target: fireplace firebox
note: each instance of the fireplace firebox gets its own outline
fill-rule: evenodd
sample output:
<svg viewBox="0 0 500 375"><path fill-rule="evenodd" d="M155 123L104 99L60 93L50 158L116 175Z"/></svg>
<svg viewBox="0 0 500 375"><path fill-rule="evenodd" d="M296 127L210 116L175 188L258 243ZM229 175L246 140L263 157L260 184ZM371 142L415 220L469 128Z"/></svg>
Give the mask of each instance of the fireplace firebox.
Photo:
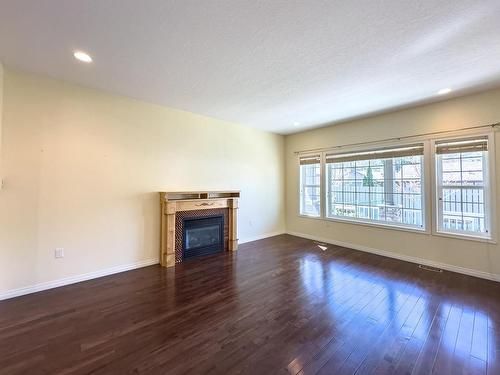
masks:
<svg viewBox="0 0 500 375"><path fill-rule="evenodd" d="M183 221L183 241L182 245L183 249L183 259L218 253L224 250L224 215L213 215L215 216L185 218Z"/></svg>

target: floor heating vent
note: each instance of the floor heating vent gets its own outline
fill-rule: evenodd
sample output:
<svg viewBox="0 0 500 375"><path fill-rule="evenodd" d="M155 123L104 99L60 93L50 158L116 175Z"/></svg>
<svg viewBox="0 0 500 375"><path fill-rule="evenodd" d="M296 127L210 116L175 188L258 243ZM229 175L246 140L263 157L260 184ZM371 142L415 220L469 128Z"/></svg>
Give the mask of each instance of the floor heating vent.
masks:
<svg viewBox="0 0 500 375"><path fill-rule="evenodd" d="M418 267L424 270L435 272L439 272L439 273L443 272L443 270L438 268L424 265L418 265Z"/></svg>

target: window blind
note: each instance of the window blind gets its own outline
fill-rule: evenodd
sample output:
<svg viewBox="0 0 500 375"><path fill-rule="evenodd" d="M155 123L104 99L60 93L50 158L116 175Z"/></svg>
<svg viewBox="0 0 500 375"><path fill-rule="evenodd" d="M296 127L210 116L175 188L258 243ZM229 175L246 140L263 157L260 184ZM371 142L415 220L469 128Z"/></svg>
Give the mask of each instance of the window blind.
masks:
<svg viewBox="0 0 500 375"><path fill-rule="evenodd" d="M299 158L299 161L300 165L306 165L315 164L319 164L321 159L320 156L321 155L315 155L313 156L303 156Z"/></svg>
<svg viewBox="0 0 500 375"><path fill-rule="evenodd" d="M446 154L468 152L479 152L488 150L488 141L486 136L482 137L476 138L457 140L455 141L450 141L436 142L436 154Z"/></svg>
<svg viewBox="0 0 500 375"><path fill-rule="evenodd" d="M368 151L359 152L341 153L332 153L326 155L326 163L334 163L354 161L364 160L383 159L398 157L402 157L419 155L423 155L424 149L423 144L416 144L402 147L392 148L387 148Z"/></svg>

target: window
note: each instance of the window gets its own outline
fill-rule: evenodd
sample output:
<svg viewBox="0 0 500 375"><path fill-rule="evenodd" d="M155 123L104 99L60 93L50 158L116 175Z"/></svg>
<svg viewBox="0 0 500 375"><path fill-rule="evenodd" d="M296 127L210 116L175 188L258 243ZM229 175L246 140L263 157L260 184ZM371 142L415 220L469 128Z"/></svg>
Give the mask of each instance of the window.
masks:
<svg viewBox="0 0 500 375"><path fill-rule="evenodd" d="M416 144L402 147L355 153L332 154L326 153L326 217L376 223L420 229L424 229L423 196L423 144Z"/></svg>
<svg viewBox="0 0 500 375"><path fill-rule="evenodd" d="M438 232L468 235L478 237L491 238L489 208L490 210L490 198L488 169L488 136L454 140L437 141L435 145L437 210L437 228Z"/></svg>
<svg viewBox="0 0 500 375"><path fill-rule="evenodd" d="M479 134L470 132L449 138L426 139L422 136L413 143L369 150L343 152L336 150L313 151L309 154L299 154L300 174L300 214L304 216L410 230L489 242L496 241L496 206L494 166L495 159L494 132ZM427 171L432 171L433 182L425 184L425 176L430 175ZM427 224L432 219L432 232Z"/></svg>
<svg viewBox="0 0 500 375"><path fill-rule="evenodd" d="M321 189L320 185L321 181L321 159L320 155L315 155L313 156L304 156L299 158L300 170L300 214L310 216L319 217L320 213Z"/></svg>

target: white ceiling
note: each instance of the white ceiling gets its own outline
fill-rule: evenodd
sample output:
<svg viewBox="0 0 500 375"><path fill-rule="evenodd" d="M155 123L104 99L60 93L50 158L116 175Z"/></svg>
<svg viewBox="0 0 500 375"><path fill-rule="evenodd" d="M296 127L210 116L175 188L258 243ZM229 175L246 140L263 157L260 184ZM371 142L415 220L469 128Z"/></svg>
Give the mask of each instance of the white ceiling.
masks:
<svg viewBox="0 0 500 375"><path fill-rule="evenodd" d="M56 0L0 0L0 59L8 66L44 74L111 92L280 133L288 133L417 103L444 99L435 95L438 89L449 87L455 91L450 95L458 95L500 85L500 0L367 0L363 1L325 0L92 0L78 1ZM78 62L71 55L76 48L88 51L95 60L89 65Z"/></svg>

